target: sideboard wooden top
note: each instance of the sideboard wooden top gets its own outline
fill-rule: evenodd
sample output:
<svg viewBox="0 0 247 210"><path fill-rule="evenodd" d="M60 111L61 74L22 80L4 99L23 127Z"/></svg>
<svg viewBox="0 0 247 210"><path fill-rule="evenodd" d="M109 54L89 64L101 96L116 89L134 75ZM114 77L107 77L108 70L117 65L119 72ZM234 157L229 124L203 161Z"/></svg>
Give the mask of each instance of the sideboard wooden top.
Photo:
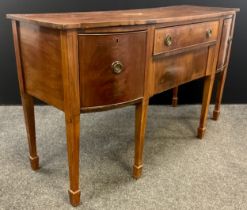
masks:
<svg viewBox="0 0 247 210"><path fill-rule="evenodd" d="M140 25L146 24L167 23L175 21L186 21L195 19L200 19L226 15L230 15L234 13L239 11L239 9L235 8L204 7L200 6L180 5L182 6L174 6L144 9L126 10L105 11L87 12L61 13L28 14L8 14L7 18L19 21L23 21L37 24L43 26L60 29L68 29L100 27L109 26Z"/></svg>

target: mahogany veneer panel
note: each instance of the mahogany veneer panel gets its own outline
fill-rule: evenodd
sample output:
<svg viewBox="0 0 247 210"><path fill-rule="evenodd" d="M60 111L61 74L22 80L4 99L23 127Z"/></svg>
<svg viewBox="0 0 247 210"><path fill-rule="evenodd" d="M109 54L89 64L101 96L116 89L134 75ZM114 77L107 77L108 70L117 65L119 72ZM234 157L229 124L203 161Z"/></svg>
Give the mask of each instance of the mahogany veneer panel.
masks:
<svg viewBox="0 0 247 210"><path fill-rule="evenodd" d="M154 69L155 73L155 94L172 88L180 84L184 84L185 83L199 78L205 76L206 72L208 56L208 48L203 48L205 49L201 49L188 53L184 53L177 55L170 56L162 59L155 60L155 65Z"/></svg>
<svg viewBox="0 0 247 210"><path fill-rule="evenodd" d="M44 101L49 104L53 105L61 109L63 108L63 89L61 69L61 54L60 31L58 30L50 29L31 24L20 23L19 34L21 54L23 73L25 84L26 91L31 95L36 97Z"/></svg>
<svg viewBox="0 0 247 210"><path fill-rule="evenodd" d="M155 37L154 54L158 54L163 53L174 50L180 49L191 46L209 42L216 41L217 39L218 34L219 22L218 21L215 21L211 22L207 22L187 25L179 26L164 28L156 29L155 33ZM172 44L169 46L166 45L165 40L167 36L170 36L172 40L171 39ZM208 30L212 30L212 34L209 38L207 34Z"/></svg>
<svg viewBox="0 0 247 210"><path fill-rule="evenodd" d="M144 85L146 46L146 31L142 32L138 32L115 34L79 35L79 52L80 74L81 107L87 107L109 105L131 101L143 97L144 91ZM117 74L113 72L112 65L113 61L120 61L123 65L123 69L121 73Z"/></svg>
<svg viewBox="0 0 247 210"><path fill-rule="evenodd" d="M217 67L217 69L222 70L222 68L226 63L227 53L228 55L229 42L232 40L229 40L230 36L231 36L231 32L232 18L227 18L229 19L225 19L224 22L222 34L221 44L219 53L219 57Z"/></svg>

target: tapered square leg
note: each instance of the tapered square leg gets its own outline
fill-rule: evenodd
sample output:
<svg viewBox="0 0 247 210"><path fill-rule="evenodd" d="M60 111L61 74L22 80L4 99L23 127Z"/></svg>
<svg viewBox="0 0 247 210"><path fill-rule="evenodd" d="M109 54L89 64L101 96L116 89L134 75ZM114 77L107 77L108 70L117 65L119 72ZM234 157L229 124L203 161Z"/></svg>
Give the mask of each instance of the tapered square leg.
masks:
<svg viewBox="0 0 247 210"><path fill-rule="evenodd" d="M175 107L177 106L178 100L178 87L174 87L176 88L173 88L173 93L172 102L172 106Z"/></svg>
<svg viewBox="0 0 247 210"><path fill-rule="evenodd" d="M206 77L204 83L203 98L201 112L200 123L199 125L197 137L201 139L203 138L206 130L206 126L208 111L210 103L212 92L214 82L215 74L213 74L211 75Z"/></svg>
<svg viewBox="0 0 247 210"><path fill-rule="evenodd" d="M32 170L38 170L39 168L39 158L37 154L36 142L35 125L34 106L32 97L24 93L20 95L21 96L23 108L24 115L26 128L27 134L28 143L29 149L29 158Z"/></svg>
<svg viewBox="0 0 247 210"><path fill-rule="evenodd" d="M71 205L76 206L80 204L80 200L79 179L79 145L80 125L80 115L76 116L66 116L66 123L67 143L67 151L68 155L69 171L70 184L69 195Z"/></svg>
<svg viewBox="0 0 247 210"><path fill-rule="evenodd" d="M133 176L136 180L137 179L141 176L142 172L143 164L143 154L144 140L146 123L147 115L148 104L148 100L143 100L143 101L137 104L136 107L136 117L135 138L135 156L133 170Z"/></svg>
<svg viewBox="0 0 247 210"><path fill-rule="evenodd" d="M70 202L72 206L78 206L80 203L79 175L79 164L80 128L80 101L79 82L78 49L78 38L77 40L78 33L75 29L70 31L65 31L61 32L62 61L62 74L63 78L64 98L64 108L66 127L67 143L67 147L69 170L69 175L70 183L69 196Z"/></svg>
<svg viewBox="0 0 247 210"><path fill-rule="evenodd" d="M213 113L213 120L218 120L220 113L220 108L222 100L222 99L224 88L227 72L227 69L225 69L225 70L219 73L219 79L217 85L217 90L215 106Z"/></svg>
<svg viewBox="0 0 247 210"><path fill-rule="evenodd" d="M33 101L33 97L27 94L25 90L23 73L21 56L20 47L18 36L18 29L16 21L12 21L12 26L14 46L15 50L16 60L17 69L19 86L22 104L26 128L28 142L29 150L29 156L31 167L34 171L35 170L39 169L39 158L37 154L36 142L35 125L34 106Z"/></svg>

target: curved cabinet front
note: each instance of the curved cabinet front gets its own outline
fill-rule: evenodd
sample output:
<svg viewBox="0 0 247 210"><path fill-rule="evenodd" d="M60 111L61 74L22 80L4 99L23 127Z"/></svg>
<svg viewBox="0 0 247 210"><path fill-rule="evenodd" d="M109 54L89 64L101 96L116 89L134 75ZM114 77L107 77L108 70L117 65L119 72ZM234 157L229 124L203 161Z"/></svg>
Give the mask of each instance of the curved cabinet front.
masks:
<svg viewBox="0 0 247 210"><path fill-rule="evenodd" d="M185 53L178 54L155 60L154 66L155 78L155 94L162 92L180 85L185 83L202 77L206 75L208 56L209 51L208 48L199 49Z"/></svg>
<svg viewBox="0 0 247 210"><path fill-rule="evenodd" d="M78 40L79 48L80 81L80 96L81 108L89 108L109 106L133 101L139 98L143 97L144 87L146 46L146 34L145 30L140 32L113 33L107 34L79 34Z"/></svg>

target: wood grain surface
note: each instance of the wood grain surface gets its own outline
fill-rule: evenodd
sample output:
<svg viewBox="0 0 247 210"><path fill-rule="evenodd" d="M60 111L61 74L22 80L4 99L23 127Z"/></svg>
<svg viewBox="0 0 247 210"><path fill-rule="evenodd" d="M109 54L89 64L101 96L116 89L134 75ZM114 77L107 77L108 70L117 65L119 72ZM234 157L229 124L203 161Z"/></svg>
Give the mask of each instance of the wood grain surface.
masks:
<svg viewBox="0 0 247 210"><path fill-rule="evenodd" d="M160 28L155 30L155 37L154 54L158 54L172 51L177 50L196 45L211 42L216 41L217 37L218 37L219 23L218 21L214 21L212 22L208 22L179 26L164 28ZM171 44L169 47L166 42L167 37L171 37ZM207 34L210 29L212 31L212 35L209 37Z"/></svg>
<svg viewBox="0 0 247 210"><path fill-rule="evenodd" d="M41 27L37 25L22 23L21 21L19 30L19 34L21 53L22 65L26 91L31 95L36 97L43 101L56 107L63 110L63 93L62 74L61 70L62 66L61 50L60 37L60 31L58 30Z"/></svg>
<svg viewBox="0 0 247 210"><path fill-rule="evenodd" d="M48 27L63 29L80 28L85 28L111 26L141 25L146 24L162 23L166 22L183 21L194 19L200 19L233 14L240 9L228 8L209 7L205 7L186 5L182 5L180 6L176 6L142 9L128 10L108 11L86 12L64 13L30 14L8 14L7 17L15 20L29 22Z"/></svg>
<svg viewBox="0 0 247 210"><path fill-rule="evenodd" d="M143 87L145 70L146 42L146 32L140 32L113 34L79 35L79 52L80 74L81 107L89 107L107 105L131 101L144 96L144 87ZM113 72L112 64L117 61L121 62L123 66L122 71L118 74Z"/></svg>

